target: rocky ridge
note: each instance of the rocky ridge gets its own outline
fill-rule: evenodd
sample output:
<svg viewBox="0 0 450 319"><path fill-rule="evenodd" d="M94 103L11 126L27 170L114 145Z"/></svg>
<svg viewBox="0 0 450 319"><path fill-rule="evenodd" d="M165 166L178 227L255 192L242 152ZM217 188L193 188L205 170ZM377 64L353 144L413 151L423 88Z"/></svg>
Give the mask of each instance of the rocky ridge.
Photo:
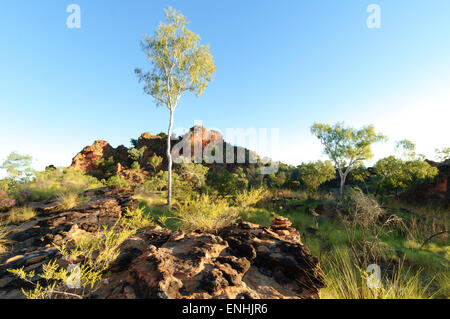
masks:
<svg viewBox="0 0 450 319"><path fill-rule="evenodd" d="M319 298L321 289L325 285L318 260L302 242L300 236L286 218L275 218L271 227L264 227L246 222L224 228L216 234L196 232L188 233L173 231L157 226L152 226L141 229L120 245L120 254L89 298L237 298ZM10 252L0 258L0 298L23 298L20 288L30 289L26 284L6 270L23 267L27 271L41 272L43 264L53 260L62 263L58 250L51 245L70 241L86 233L94 233L103 225L112 226L119 220L126 209L136 209L137 203L129 194L106 188L88 191L84 194L86 202L68 211L59 211L57 201L32 203L32 207L39 213L35 218L15 228L10 236L13 243ZM6 214L1 214L0 218L6 218Z"/></svg>

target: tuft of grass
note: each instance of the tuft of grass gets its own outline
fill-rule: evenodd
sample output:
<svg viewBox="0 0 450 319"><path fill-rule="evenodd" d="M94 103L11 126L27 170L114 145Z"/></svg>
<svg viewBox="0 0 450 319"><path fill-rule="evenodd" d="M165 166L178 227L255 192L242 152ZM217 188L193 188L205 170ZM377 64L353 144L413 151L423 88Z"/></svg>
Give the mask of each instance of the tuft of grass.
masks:
<svg viewBox="0 0 450 319"><path fill-rule="evenodd" d="M27 191L29 194L28 200L33 201L45 200L56 197L59 193L66 192L81 193L86 190L102 187L104 185L94 177L87 175L80 171L72 169L65 169L57 168L55 169L48 169L41 172L37 172L35 178L29 183L23 186L23 189Z"/></svg>
<svg viewBox="0 0 450 319"><path fill-rule="evenodd" d="M422 271L421 269L415 271L410 268L406 268L403 260L388 271L382 269L380 284L377 288L369 288L368 283L369 274L358 266L347 249L337 248L332 253L323 258L322 265L328 287L321 291L321 297L325 299L426 299L434 297L429 288L433 279L423 284L420 277Z"/></svg>
<svg viewBox="0 0 450 319"><path fill-rule="evenodd" d="M58 207L63 210L70 210L84 202L84 198L80 195L78 193L72 192L62 192L57 195L57 200L58 198L59 203Z"/></svg>
<svg viewBox="0 0 450 319"><path fill-rule="evenodd" d="M181 205L176 214L179 220L179 225L182 230L189 231L199 230L206 232L214 232L235 222L238 220L239 214L236 208L230 206L226 199L214 199L207 195L202 195L188 199Z"/></svg>
<svg viewBox="0 0 450 319"><path fill-rule="evenodd" d="M8 249L7 245L11 243L9 239L8 241L8 236L10 232L9 228L4 224L3 225L0 221L0 256L8 251Z"/></svg>
<svg viewBox="0 0 450 319"><path fill-rule="evenodd" d="M32 208L28 207L16 207L12 209L11 208L7 221L10 223L16 224L24 222L29 220L35 217L36 213Z"/></svg>

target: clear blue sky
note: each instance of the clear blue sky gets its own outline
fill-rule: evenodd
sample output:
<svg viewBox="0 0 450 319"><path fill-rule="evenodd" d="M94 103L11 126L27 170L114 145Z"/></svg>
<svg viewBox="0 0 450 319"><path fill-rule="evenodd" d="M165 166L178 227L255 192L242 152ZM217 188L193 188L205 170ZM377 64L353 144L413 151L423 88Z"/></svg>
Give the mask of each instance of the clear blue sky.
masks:
<svg viewBox="0 0 450 319"><path fill-rule="evenodd" d="M210 44L217 67L216 79L199 99L188 95L183 97L175 113L175 127L187 128L193 126L194 120L202 120L205 127L223 130L227 128L280 128L279 150L268 152L274 159L293 164L321 158L321 146L308 130L314 121L334 123L340 120L355 127L372 123L392 141L375 148L377 158L391 153L393 141L407 138L417 143L418 150L432 157L434 148L449 146L450 68L450 0L293 0L289 1L245 0L220 1L194 0L167 1L159 0L108 1L104 0L36 1L2 1L0 13L0 102L1 113L0 140L0 160L13 150L35 157L35 167L40 169L49 164L67 166L77 152L97 139L104 139L116 147L147 131L156 134L167 129L168 113L165 108L156 108L151 98L145 95L133 72L134 68L148 66L138 44L145 33L152 34L160 21L164 19L163 9L170 5L180 10L192 21L190 28L201 36L202 42ZM367 7L371 2L380 5L382 29L370 29L366 27ZM66 8L71 2L81 6L81 29L68 29Z"/></svg>

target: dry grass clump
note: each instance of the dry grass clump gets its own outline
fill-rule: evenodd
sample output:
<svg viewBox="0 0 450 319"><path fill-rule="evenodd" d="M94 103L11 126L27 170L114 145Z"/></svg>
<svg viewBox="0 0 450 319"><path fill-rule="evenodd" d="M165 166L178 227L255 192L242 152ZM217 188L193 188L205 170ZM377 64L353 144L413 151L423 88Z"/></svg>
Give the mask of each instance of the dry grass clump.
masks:
<svg viewBox="0 0 450 319"><path fill-rule="evenodd" d="M230 207L228 202L224 199L214 199L207 195L203 195L195 197L186 200L176 213L177 217L180 221L180 228L186 231L191 231L198 230L206 232L214 232L237 221L239 214L236 208Z"/></svg>
<svg viewBox="0 0 450 319"><path fill-rule="evenodd" d="M8 227L0 222L0 256L8 251L8 247L6 246L11 242L8 240L8 236L10 232Z"/></svg>
<svg viewBox="0 0 450 319"><path fill-rule="evenodd" d="M28 207L14 207L16 208L12 208L9 212L9 215L7 219L8 222L11 223L15 224L24 222L29 220L35 217L36 213L32 208Z"/></svg>
<svg viewBox="0 0 450 319"><path fill-rule="evenodd" d="M57 198L59 202L58 208L62 209L63 210L70 210L79 205L82 204L85 200L82 196L77 193L71 192L62 192L57 195Z"/></svg>

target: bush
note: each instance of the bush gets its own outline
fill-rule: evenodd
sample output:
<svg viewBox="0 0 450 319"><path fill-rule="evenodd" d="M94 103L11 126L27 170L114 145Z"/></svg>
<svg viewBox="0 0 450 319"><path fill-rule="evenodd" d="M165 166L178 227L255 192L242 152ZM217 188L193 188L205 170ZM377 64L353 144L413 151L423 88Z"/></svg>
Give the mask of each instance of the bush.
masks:
<svg viewBox="0 0 450 319"><path fill-rule="evenodd" d="M10 223L19 223L27 221L35 217L36 213L32 208L28 207L17 207L10 210L9 215L7 221Z"/></svg>
<svg viewBox="0 0 450 319"><path fill-rule="evenodd" d="M224 169L217 171L209 172L207 180L209 185L218 191L222 195L233 195L247 188L249 183L247 178L242 168L238 168L235 173L231 173Z"/></svg>
<svg viewBox="0 0 450 319"><path fill-rule="evenodd" d="M255 189L251 188L249 191L245 190L237 194L236 195L234 199L236 206L244 208L254 205L266 197L270 194L267 190L263 188L259 188Z"/></svg>
<svg viewBox="0 0 450 319"><path fill-rule="evenodd" d="M122 177L118 175L117 175L110 177L105 183L107 186L117 188L127 188L130 186L128 181Z"/></svg>
<svg viewBox="0 0 450 319"><path fill-rule="evenodd" d="M233 223L238 219L239 215L236 209L229 206L228 202L223 199L217 199L213 200L209 195L200 195L186 200L184 204L179 209L176 214L180 220L180 225L183 230L188 231L192 231L197 230L205 232L214 232Z"/></svg>
<svg viewBox="0 0 450 319"><path fill-rule="evenodd" d="M16 202L14 199L10 198L6 192L2 190L0 190L0 211L3 210L10 208L14 206Z"/></svg>
<svg viewBox="0 0 450 319"><path fill-rule="evenodd" d="M36 173L36 176L33 181L28 184L24 184L22 188L28 192L30 200L45 200L56 196L62 193L66 193L70 192L75 193L81 193L86 190L104 186L96 178L86 175L82 171L70 169L47 169L44 171Z"/></svg>

